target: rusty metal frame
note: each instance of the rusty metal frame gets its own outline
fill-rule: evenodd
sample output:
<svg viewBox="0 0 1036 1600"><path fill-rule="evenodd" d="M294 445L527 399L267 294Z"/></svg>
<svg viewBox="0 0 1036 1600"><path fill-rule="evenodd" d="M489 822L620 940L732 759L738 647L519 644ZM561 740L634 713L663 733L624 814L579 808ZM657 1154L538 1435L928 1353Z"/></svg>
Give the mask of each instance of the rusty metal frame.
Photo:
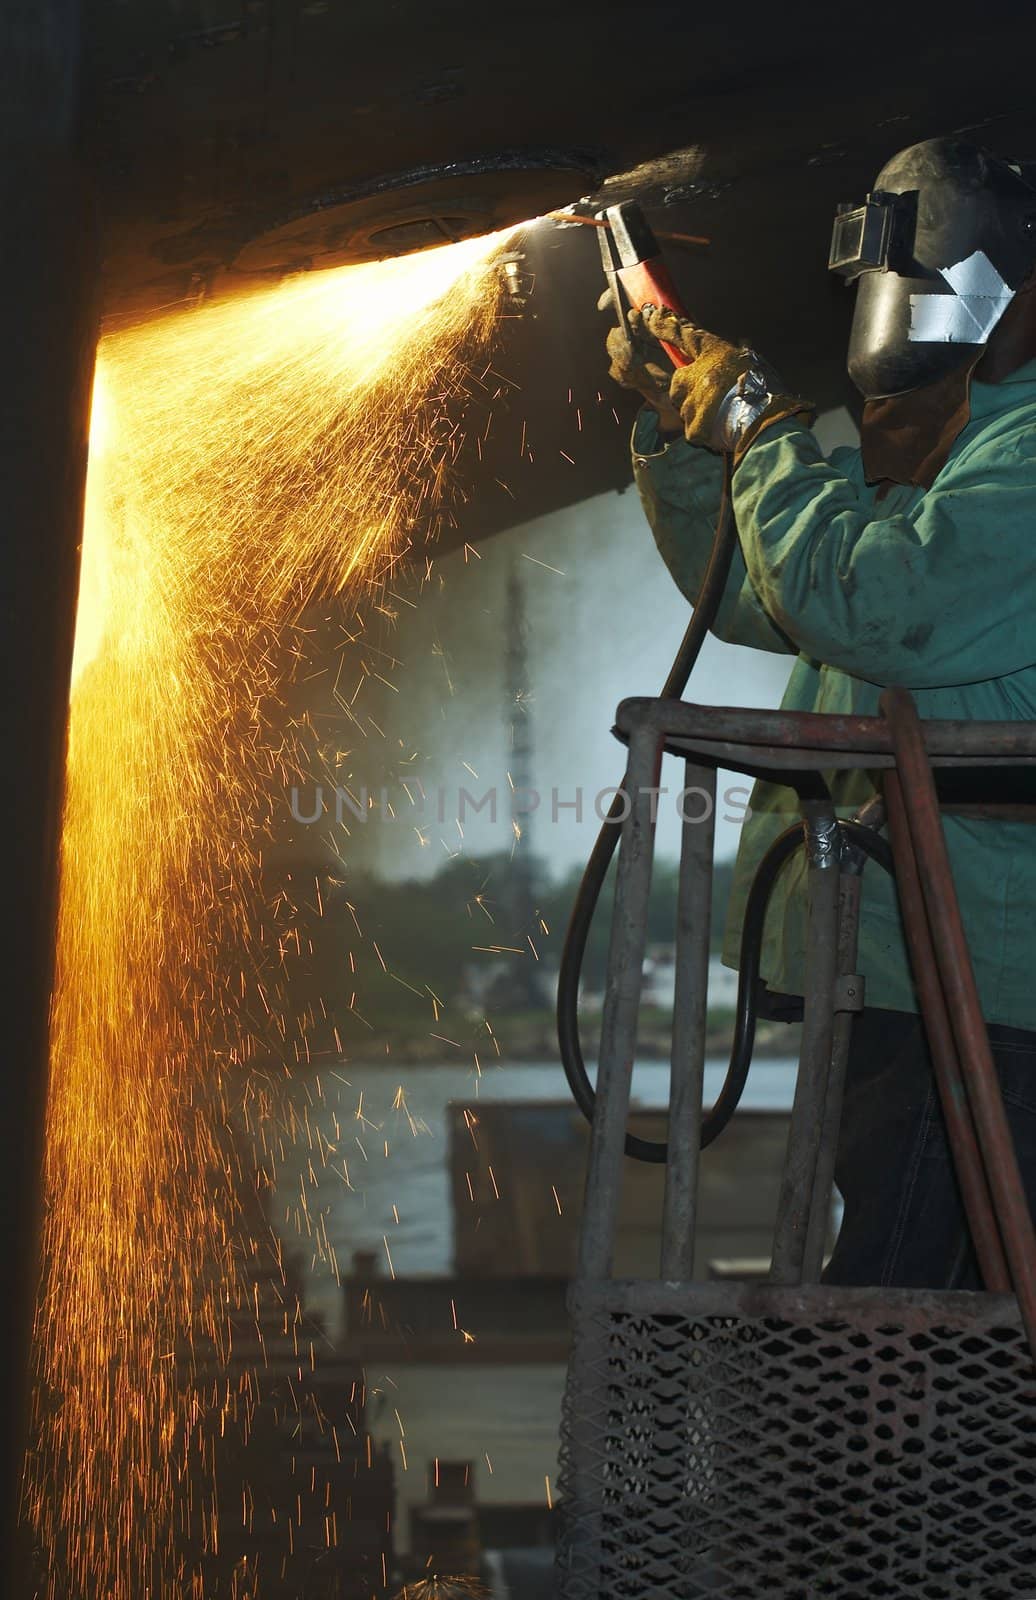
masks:
<svg viewBox="0 0 1036 1600"><path fill-rule="evenodd" d="M668 749L683 754L693 751L723 766L739 767L738 755L747 758L747 769L763 764L782 772L855 768L887 768L895 765L894 743L888 723L883 716L856 716L718 707L644 698L631 698L619 703L614 730L620 738L628 738L635 729L654 732ZM1023 766L1036 765L1036 724L927 719L923 722L925 747L932 766L988 766L992 762Z"/></svg>
<svg viewBox="0 0 1036 1600"><path fill-rule="evenodd" d="M983 1073L981 1049L988 1046L972 974L970 995L961 992L967 954L962 929L953 935L955 898L948 862L924 869L920 858L944 847L931 768L972 767L988 773L992 789L1004 769L1036 766L1036 726L1013 722L917 721L916 747L911 758L902 724L912 703L903 691L892 691L892 716L849 717L703 706L663 699L627 699L618 708L615 733L630 745L626 800L601 1037L597 1114L593 1129L579 1272L587 1280L609 1274L634 1052L653 856L654 814L662 754L682 755L697 787L722 763L798 786L802 800L808 864L807 987L802 1051L774 1244L772 1281L789 1284L818 1277L823 1247L821 1212L830 1188L850 1023L839 987L854 974L859 885L845 853L822 846L836 824L819 775L835 767L881 768L889 780L890 823L920 998L949 1120L952 1145L985 1278L989 1288L1005 1291L1010 1277L1022 1283L1027 1323L1036 1348L1036 1241L1013 1155L1001 1106L998 1118L980 1077L976 1116L985 1116L986 1135L973 1129L958 1058L966 1054L969 1074ZM665 1277L689 1277L694 1242L679 1235L693 1226L697 1160L687 1147L701 1121L690 1090L699 1080L705 997L702 993L709 927L704 882L712 832L684 824L681 860L680 950L674 1015L673 1110L682 1135L672 1142L663 1250ZM911 796L925 794L913 850L908 852L897 763L912 759ZM699 907L696 954L688 955L687 897L697 892ZM993 1213L994 1201L1013 1235L1006 1259ZM951 962L952 1004L938 975L939 960ZM969 810L995 818L1001 812L994 800ZM1003 814L1036 816L1036 809L1010 803ZM925 938L922 918L939 927L938 939Z"/></svg>
<svg viewBox="0 0 1036 1600"><path fill-rule="evenodd" d="M987 1290L1004 1293L1010 1289L1010 1278L972 1118L969 1113L966 1089L939 975L899 774L889 771L884 778L890 837L894 853L899 900L915 983L923 1010L935 1077L966 1214Z"/></svg>
<svg viewBox="0 0 1036 1600"><path fill-rule="evenodd" d="M655 794L663 752L682 755L697 788L721 763L799 783L803 795L825 769L853 766L883 769L888 775L908 927L942 1092L950 1108L951 1136L988 1286L1006 1288L1005 1263L990 1209L978 1142L968 1128L940 985L932 976L933 948L924 945L893 770L904 738L885 716L853 717L708 707L667 700L630 699L617 709L616 732L630 747L622 841L601 1037L599 1099L592 1140L579 1274L588 1279L608 1274L635 1043L653 854ZM855 962L855 930L844 921L859 894L849 886L850 872L824 870L838 865L838 856L813 849L810 854L807 1000L803 1048L774 1248L774 1279L789 1284L819 1274L822 1193L829 1191L849 1024L835 995L837 978L849 975ZM696 1160L687 1149L701 1114L689 1105L698 1075L704 996L700 993L708 935L704 850L711 852L712 833L685 823L682 842L680 951L674 1025L674 1114L681 1131L669 1175L664 1250L666 1277L688 1275L693 1246L679 1234L693 1225ZM998 768L1036 765L1036 728L1027 724L925 721L919 748L930 767L977 767L996 777ZM830 834L834 816L825 800L803 800L806 836L815 842ZM699 901L697 953L688 944L687 895ZM1016 1193L1008 1197L1001 1178L997 1197L1009 1206L1016 1235L1022 1226ZM984 1026L978 1013L961 1023L972 1048ZM939 826L934 787L923 825L928 835ZM953 889L947 866L931 891L944 899ZM1029 1245L1016 1245L1019 1272ZM1026 1277L1036 1295L1035 1268ZM982 813L998 814L994 801Z"/></svg>
<svg viewBox="0 0 1036 1600"><path fill-rule="evenodd" d="M669 1156L666 1166L662 1235L661 1270L662 1279L685 1280L692 1277L699 1164L702 1131L709 948L715 820L716 770L687 761L684 770L684 796L692 792L705 798L707 814L698 822L683 809L676 934L674 1003L670 1077Z"/></svg>
<svg viewBox="0 0 1036 1600"><path fill-rule="evenodd" d="M1026 1341L1014 1296L722 1283L685 1284L607 1280L573 1285L569 1298L575 1333L563 1411L557 1575L559 1600L811 1600L833 1594L863 1600L1012 1600L1030 1589L1036 1544L1031 1508L1036 1478L1036 1393Z"/></svg>
<svg viewBox="0 0 1036 1600"><path fill-rule="evenodd" d="M932 953L944 1004L935 1003L931 1020L938 1030L948 1015L966 1094L966 1106L955 1107L955 1118L970 1116L1007 1264L1032 1349L1036 1354L1036 1235L993 1060L942 827L938 800L926 745L925 730L911 696L902 688L884 691L880 701L892 736L897 769L891 789L898 827L892 844L897 861L912 856L920 891L928 933L926 940L916 913L909 926L915 937L910 954L929 998L934 985L923 977L923 964ZM969 1143L958 1139L953 1151L962 1188L976 1205L979 1181ZM989 1208L978 1203L978 1247L987 1242L991 1227ZM998 1282L1002 1274L1001 1257L994 1251L982 1268Z"/></svg>
<svg viewBox="0 0 1036 1600"><path fill-rule="evenodd" d="M819 1326L844 1317L858 1325L876 1330L893 1325L907 1333L923 1333L930 1330L934 1318L945 1317L976 1331L1019 1326L1018 1306L1014 1294L975 1293L970 1291L856 1287L807 1284L780 1287L765 1283L703 1280L693 1286L693 1313L705 1317L767 1317L778 1315L809 1321ZM569 1290L568 1301L571 1312L592 1311L674 1315L688 1311L688 1290L683 1284L661 1280L614 1279L592 1281L575 1280Z"/></svg>
<svg viewBox="0 0 1036 1600"><path fill-rule="evenodd" d="M988 777L991 801L965 807L969 815L1036 819L1036 807L996 803L995 787L1007 770L1036 766L1036 725L919 720L909 694L889 690L877 718L704 707L666 700L629 699L618 708L616 732L630 750L578 1277L569 1296L575 1334L562 1422L563 1515L558 1568L562 1600L712 1595L715 1581L699 1564L712 1562L739 1596L804 1593L800 1558L780 1543L797 1507L791 1499L770 1530L789 1572L748 1553L757 1533L743 1494L773 1498L775 1477L759 1477L755 1458L773 1450L775 1417L820 1374L828 1407L840 1408L848 1367L868 1372L870 1360L901 1362L886 1377L913 1406L919 1393L953 1406L945 1365L967 1352L967 1427L989 1411L1003 1417L1008 1390L1026 1398L1011 1450L1028 1461L1033 1389L1030 1353L1036 1346L1036 1240L1000 1095L946 852L933 768L969 768ZM763 1285L690 1283L700 1131L712 830L684 822L681 851L669 1149L660 1280L616 1281L610 1277L637 1026L660 766L665 753L684 758L687 784L713 795L719 765L786 783L800 794L807 859L808 921L803 1044L775 1231L770 1283ZM878 801L852 830L837 824L822 774L847 767L882 770L894 864L908 942L967 1213L989 1293L835 1288L819 1285L852 1014L863 1003L863 982L855 972L861 876L871 830L884 821ZM1028 1559L1028 1534L1000 1529L985 1553L981 1538L945 1594L970 1595L988 1554L999 1572L1021 1570ZM785 1340L787 1371L748 1372L754 1340ZM885 1448L866 1426L850 1447L878 1460ZM881 1410L894 1402L877 1389L866 1404ZM737 1378L725 1352L741 1345ZM800 1364L794 1341L814 1341ZM944 1471L945 1447L931 1458Z"/></svg>
<svg viewBox="0 0 1036 1600"><path fill-rule="evenodd" d="M824 1125L832 1047L839 946L837 935L840 881L840 834L831 800L807 800L803 805L807 908L804 1009L799 1064L774 1230L770 1278L776 1284L797 1284L803 1282L808 1238L816 1193L821 1130Z"/></svg>

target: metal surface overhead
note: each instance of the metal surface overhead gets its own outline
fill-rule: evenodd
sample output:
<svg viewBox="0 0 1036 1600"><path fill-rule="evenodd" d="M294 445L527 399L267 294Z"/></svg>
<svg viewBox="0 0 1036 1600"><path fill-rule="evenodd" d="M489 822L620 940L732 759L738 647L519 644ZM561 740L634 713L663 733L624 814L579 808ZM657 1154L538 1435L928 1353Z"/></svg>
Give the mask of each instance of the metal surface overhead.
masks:
<svg viewBox="0 0 1036 1600"><path fill-rule="evenodd" d="M638 7L633 26L586 0L497 11L457 2L431 13L409 0L361 9L340 0L98 0L90 19L87 142L100 182L106 241L105 304L109 326L300 270L393 254L514 224L568 202L610 203L637 193L660 228L708 235L709 250L673 252L674 274L692 314L729 336L749 339L822 408L855 401L843 369L852 296L825 272L830 222L836 202L863 197L890 152L920 138L965 129L1001 152L1036 152L1036 119L1029 82L1036 18L1031 9L932 28L930 17L876 3L861 17L812 4L794 14L747 0L733 17L665 3ZM511 400L498 405L487 465L470 487L457 533L470 540L629 480L629 467L610 409L625 423L634 408L607 383L596 311L599 270L590 231L540 229L530 245L537 285L527 317L507 330L496 363L515 383ZM542 442L534 473L518 467L520 428L534 417Z"/></svg>
<svg viewBox="0 0 1036 1600"><path fill-rule="evenodd" d="M813 256L813 231L796 224L818 206L817 238L827 227L829 197L855 196L890 150L923 134L980 123L996 141L1033 121L1027 73L1036 27L1031 11L933 29L930 17L872 4L865 20L813 4L794 15L748 0L733 17L670 4L641 5L631 28L587 0L551 7L539 1L505 12L461 2L430 11L409 0L365 8L335 0L97 0L88 23L90 141L101 172L107 214L109 310L146 310L196 292L199 283L412 247L405 224L454 217L465 231L517 222L674 149L685 157L641 175L716 237L727 264L778 276ZM996 74L977 75L980 60L996 60ZM402 230L379 240L381 226Z"/></svg>

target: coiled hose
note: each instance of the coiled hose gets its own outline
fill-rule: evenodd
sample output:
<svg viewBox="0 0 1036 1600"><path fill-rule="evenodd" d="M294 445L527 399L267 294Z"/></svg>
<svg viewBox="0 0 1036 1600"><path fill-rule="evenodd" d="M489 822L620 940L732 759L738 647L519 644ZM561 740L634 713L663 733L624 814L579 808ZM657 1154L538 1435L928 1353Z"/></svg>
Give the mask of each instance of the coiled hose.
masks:
<svg viewBox="0 0 1036 1600"><path fill-rule="evenodd" d="M778 873L804 842L803 826L796 823L775 840L760 863L747 898L741 936L735 1031L726 1077L720 1094L702 1121L701 1146L706 1148L723 1131L739 1104L749 1072L756 1025L756 999L766 910ZM625 782L616 795L590 855L573 907L560 962L557 997L557 1030L562 1063L573 1098L588 1121L593 1121L596 1094L587 1072L579 1033L578 995L588 936L612 858L618 845L624 805ZM719 607L727 582L736 539L731 499L731 460L725 456L723 488L711 554L697 605L659 697L680 700ZM887 844L870 829L855 822L841 822L841 829L865 853L891 872L891 857ZM625 1154L643 1162L662 1164L667 1160L668 1143L645 1139L626 1132Z"/></svg>
<svg viewBox="0 0 1036 1600"><path fill-rule="evenodd" d="M579 1031L578 992L589 932L612 858L619 843L625 781L612 803L590 855L573 906L560 963L557 996L557 1030L562 1063L574 1100L589 1121L593 1118L595 1093L586 1070ZM698 601L661 692L661 698L680 700L709 630L717 614L727 582L736 539L731 497L732 459L726 455L720 507L710 557ZM658 1163L666 1160L667 1145L626 1133L625 1152L636 1159Z"/></svg>

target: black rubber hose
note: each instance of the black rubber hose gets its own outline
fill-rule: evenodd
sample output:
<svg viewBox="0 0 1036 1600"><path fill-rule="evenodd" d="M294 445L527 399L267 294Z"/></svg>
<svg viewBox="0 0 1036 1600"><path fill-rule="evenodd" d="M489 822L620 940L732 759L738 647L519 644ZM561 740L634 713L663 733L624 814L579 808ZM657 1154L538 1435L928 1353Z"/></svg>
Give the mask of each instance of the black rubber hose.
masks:
<svg viewBox="0 0 1036 1600"><path fill-rule="evenodd" d="M793 824L774 840L759 864L746 900L739 953L739 976L734 1037L728 1066L721 1092L702 1120L701 1149L707 1148L722 1133L738 1108L749 1074L756 1027L756 1006L766 912L777 877L784 866L804 843L802 823ZM889 843L872 829L851 819L838 823L843 833L867 856L893 875L893 862ZM637 1160L657 1164L665 1163L668 1153L668 1142L645 1140L626 1134L626 1152ZM581 1072L578 1092L566 1067L575 1100L589 1121L593 1117L595 1096L579 1052L578 1061ZM578 955L581 959L597 896L590 905ZM559 978L559 1038L561 1011ZM606 870L611 851L603 860Z"/></svg>
<svg viewBox="0 0 1036 1600"><path fill-rule="evenodd" d="M791 826L774 841L759 864L746 901L739 952L739 975L735 1029L728 1068L720 1094L702 1120L701 1148L707 1147L722 1133L739 1105L750 1070L756 1023L756 1001L760 976L761 953L766 911L776 879L782 867L804 843L804 832L801 823ZM855 820L839 820L840 830L869 858L876 861L892 876L894 870L891 848L886 840Z"/></svg>
<svg viewBox="0 0 1036 1600"><path fill-rule="evenodd" d="M624 808L624 785L616 795L590 855L573 907L560 962L557 997L557 1024L560 1053L568 1084L578 1107L589 1121L593 1118L595 1093L586 1070L579 1032L578 992L589 932L610 863L618 845ZM659 697L680 700L725 591L736 539L731 500L731 459L725 456L722 494L711 554L697 604ZM625 1153L638 1160L660 1163L666 1159L668 1145L626 1133Z"/></svg>
<svg viewBox="0 0 1036 1600"><path fill-rule="evenodd" d="M864 825L854 819L840 821L839 825L845 835L870 858L878 863L890 876L894 877L894 862L890 845L887 840L876 833L872 827Z"/></svg>
<svg viewBox="0 0 1036 1600"><path fill-rule="evenodd" d="M765 915L776 879L782 867L804 843L803 827L801 823L793 825L774 840L758 867L746 900L739 951L739 974L735 1028L728 1068L720 1094L702 1120L701 1149L711 1144L726 1127L740 1103L750 1068L756 1023L756 999L758 992ZM839 828L854 844L892 875L894 869L889 843L871 829L854 820L839 820Z"/></svg>
<svg viewBox="0 0 1036 1600"><path fill-rule="evenodd" d="M756 1007L765 917L771 894L781 868L804 843L804 827L799 823L790 827L774 840L758 866L746 901L741 933L735 1031L728 1068L720 1094L702 1120L701 1149L711 1144L725 1128L739 1105L749 1073L756 1028Z"/></svg>

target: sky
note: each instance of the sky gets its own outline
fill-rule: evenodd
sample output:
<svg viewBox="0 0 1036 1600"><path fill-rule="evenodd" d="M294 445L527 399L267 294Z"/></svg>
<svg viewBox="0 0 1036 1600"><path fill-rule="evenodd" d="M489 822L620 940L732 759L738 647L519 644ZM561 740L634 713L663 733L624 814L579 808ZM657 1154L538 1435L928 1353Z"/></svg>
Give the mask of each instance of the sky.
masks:
<svg viewBox="0 0 1036 1600"><path fill-rule="evenodd" d="M585 860L599 826L594 799L621 780L625 753L609 732L616 705L625 696L657 694L688 622L688 608L655 547L633 487L526 522L477 546L435 559L430 582L398 588L393 651L401 659L376 713L390 745L407 751L406 771L425 787L424 811L415 813L401 787L392 783L388 794L396 817L374 814L364 826L363 855L386 877L430 876L458 849L475 856L513 847L508 781L510 721L506 667L507 577L514 566L524 581L528 622L527 714L531 721L533 785L541 797L539 809L526 819L520 848L532 848L556 876ZM723 643L709 636L685 698L705 703L773 707L780 701L792 659ZM720 778L720 795L731 788L731 801L717 806L717 857L735 854L745 799L744 780L728 774ZM678 852L679 824L674 799L662 797L657 840L659 855L673 857ZM817 427L825 448L854 439L853 424L844 411L823 417ZM499 799L496 822L473 805L495 786ZM671 759L661 781L679 788L680 763ZM581 820L570 805L579 790L583 796Z"/></svg>

